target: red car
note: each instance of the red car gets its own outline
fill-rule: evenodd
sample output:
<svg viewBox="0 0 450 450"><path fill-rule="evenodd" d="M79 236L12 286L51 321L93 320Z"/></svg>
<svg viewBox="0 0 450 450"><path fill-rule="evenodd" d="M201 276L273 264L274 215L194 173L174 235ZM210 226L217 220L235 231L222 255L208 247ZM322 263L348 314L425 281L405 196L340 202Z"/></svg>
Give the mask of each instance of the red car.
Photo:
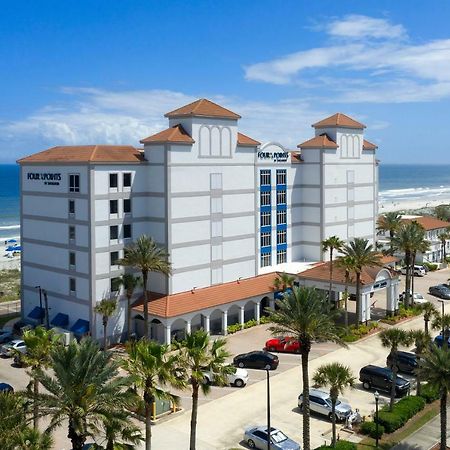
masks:
<svg viewBox="0 0 450 450"><path fill-rule="evenodd" d="M279 352L300 353L300 342L293 337L277 337L268 340L265 345L265 349L270 352Z"/></svg>

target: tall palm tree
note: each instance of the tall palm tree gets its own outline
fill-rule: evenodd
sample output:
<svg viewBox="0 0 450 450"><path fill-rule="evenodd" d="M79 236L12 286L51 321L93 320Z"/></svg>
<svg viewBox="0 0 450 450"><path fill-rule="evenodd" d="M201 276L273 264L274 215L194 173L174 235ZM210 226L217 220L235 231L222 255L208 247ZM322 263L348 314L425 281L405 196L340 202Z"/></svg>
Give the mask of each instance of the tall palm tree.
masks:
<svg viewBox="0 0 450 450"><path fill-rule="evenodd" d="M361 283L361 274L364 267L369 266L379 266L381 263L381 256L376 252L371 244L369 244L367 239L355 238L355 239L343 247L342 251L345 256L349 257L353 264L352 268L350 270L355 274L356 288L356 307L357 323L359 323L361 314L361 301L360 297Z"/></svg>
<svg viewBox="0 0 450 450"><path fill-rule="evenodd" d="M290 334L296 337L300 344L303 387L303 450L310 450L310 415L309 392L309 355L311 350L312 342L318 340L336 342L345 345L339 336L334 320L335 314L329 311L324 296L314 288L294 286L292 291L284 295L282 299L277 301L278 308L276 311L269 308L270 320L273 324L269 329L274 334Z"/></svg>
<svg viewBox="0 0 450 450"><path fill-rule="evenodd" d="M140 429L132 423L128 411L123 411L122 416L120 420L113 419L108 421L108 419L103 421L103 426L105 437L105 450L118 450L119 448L124 450L128 449L132 450L144 440Z"/></svg>
<svg viewBox="0 0 450 450"><path fill-rule="evenodd" d="M120 377L118 371L119 361L115 360L110 352L101 352L97 343L90 338L85 338L79 344L75 339L66 347L57 345L51 354L53 374L39 370L37 378L47 392L39 395L40 415L50 418L50 423L46 431L50 432L67 420L68 424L68 438L72 441L72 450L82 450L87 437L91 435L97 435L99 431L99 424L105 420L120 420L124 411L136 402L136 396L128 389L133 381L130 377Z"/></svg>
<svg viewBox="0 0 450 450"><path fill-rule="evenodd" d="M432 323L432 328L434 329L441 330L443 335L443 339L442 346L444 348L448 348L448 343L450 336L450 314L446 314L440 315L441 314L436 314Z"/></svg>
<svg viewBox="0 0 450 450"><path fill-rule="evenodd" d="M165 250L157 245L153 239L145 235L137 239L135 243L133 243L125 249L124 258L118 261L121 266L132 267L141 271L143 284L144 310L144 319L146 335L149 339L148 295L148 276L149 272L153 272L160 273L167 276L171 274L171 264L168 260L169 255Z"/></svg>
<svg viewBox="0 0 450 450"><path fill-rule="evenodd" d="M180 351L181 368L184 370L186 384L191 386L192 392L192 402L190 432L190 450L195 450L196 446L196 438L198 407L198 399L200 389L205 396L210 392L210 388L209 384L204 382L204 377L203 372L205 369L211 371L216 384L222 385L226 384L228 374L234 373L235 368L225 363L230 354L225 348L226 340L224 339L211 340L209 333L202 330L198 330L192 333L187 333L185 340L175 344Z"/></svg>
<svg viewBox="0 0 450 450"><path fill-rule="evenodd" d="M131 327L132 327L131 322L131 300L133 296L135 289L142 284L140 277L137 277L133 274L129 273L125 273L121 278L121 283L124 289L127 300L127 339L130 339Z"/></svg>
<svg viewBox="0 0 450 450"><path fill-rule="evenodd" d="M60 337L56 335L52 330L48 330L42 326L39 326L33 330L28 330L24 332L23 337L27 350L26 354L19 354L20 360L27 366L31 366L31 375L33 387L33 394L34 398L33 405L33 426L36 431L38 428L39 411L37 399L39 395L39 381L37 376L40 370L48 368L51 362L51 353L55 347L59 342Z"/></svg>
<svg viewBox="0 0 450 450"><path fill-rule="evenodd" d="M421 305L420 304L420 308L423 313L424 323L424 332L429 335L429 323L435 316L439 314L437 309L436 308L433 303L429 302L427 302Z"/></svg>
<svg viewBox="0 0 450 450"><path fill-rule="evenodd" d="M388 328L390 329L385 329L378 335L381 341L383 347L390 349L390 367L393 373L393 379L391 385L390 399L389 410L392 411L396 394L396 388L398 369L398 358L397 353L400 346L408 346L412 341L412 336L407 331L397 328Z"/></svg>
<svg viewBox="0 0 450 450"><path fill-rule="evenodd" d="M432 341L430 335L426 332L422 330L411 330L409 333L415 345L415 349L414 351L416 355L416 359L419 367L421 357L424 353L430 346ZM421 384L420 373L416 369L415 373L416 381L416 395L419 396L421 395Z"/></svg>
<svg viewBox="0 0 450 450"><path fill-rule="evenodd" d="M54 442L52 436L48 433L44 432L42 433L38 430L27 427L27 428L17 435L14 440L15 440L16 445L13 449L28 450L50 450L55 447L53 446ZM3 446L2 448L4 450L6 449Z"/></svg>
<svg viewBox="0 0 450 450"><path fill-rule="evenodd" d="M295 277L290 275L285 272L281 273L278 273L276 278L274 279L273 283L273 287L275 291L283 292L287 289L292 287L294 283L295 279Z"/></svg>
<svg viewBox="0 0 450 450"><path fill-rule="evenodd" d="M329 265L330 263L329 270L329 287L328 300L330 306L331 304L332 283L333 279L333 253L336 249L336 251L340 251L344 245L344 241L339 238L340 237L335 236L331 236L326 239L322 241L322 248L323 252L329 251Z"/></svg>
<svg viewBox="0 0 450 450"><path fill-rule="evenodd" d="M313 375L313 379L316 384L320 386L330 386L330 397L332 405L331 420L332 418L332 447L335 447L336 443L336 418L335 409L339 394L342 394L346 387L351 387L355 384L355 379L350 368L338 362L334 362L320 366Z"/></svg>
<svg viewBox="0 0 450 450"><path fill-rule="evenodd" d="M441 431L440 450L447 450L447 398L450 387L450 352L444 348L439 349L436 345L432 345L427 353L425 353L421 359L419 369L418 369L421 379L426 380L431 387L439 390L440 394L440 424Z"/></svg>
<svg viewBox="0 0 450 450"><path fill-rule="evenodd" d="M117 307L117 299L107 299L105 298L98 302L94 309L94 311L102 316L103 334L103 349L107 351L107 328L108 322L110 317L113 316L116 311Z"/></svg>
<svg viewBox="0 0 450 450"><path fill-rule="evenodd" d="M446 243L449 238L450 240L450 234L447 232L443 232L438 235L438 239L440 240L441 244L441 251L442 257L441 262L445 263L446 261Z"/></svg>
<svg viewBox="0 0 450 450"><path fill-rule="evenodd" d="M156 399L168 399L176 403L178 402L178 397L169 393L167 389L169 386L180 387L185 387L177 376L177 370L180 365L178 355L169 353L169 346L160 344L144 338L136 342L129 342L126 347L128 355L128 358L123 361L123 368L133 377L136 387L142 391L142 398L144 403L145 413L145 446L146 450L151 450L151 440L152 436L151 423L152 410Z"/></svg>
<svg viewBox="0 0 450 450"><path fill-rule="evenodd" d="M344 324L347 329L348 326L348 301L349 295L348 288L350 281L350 274L353 269L355 265L353 257L349 256L340 256L336 261L336 267L343 269L345 272L345 279L344 302Z"/></svg>
<svg viewBox="0 0 450 450"><path fill-rule="evenodd" d="M429 250L430 246L429 242L426 238L426 232L422 225L415 221L411 223L411 236L412 240L411 257L411 266L410 270L411 284L411 292L414 296L415 262L417 253L424 253Z"/></svg>
<svg viewBox="0 0 450 450"><path fill-rule="evenodd" d="M377 230L382 231L389 232L390 242L390 253L392 256L394 249L392 241L396 233L400 226L401 222L401 215L396 212L388 212L379 217L377 221Z"/></svg>

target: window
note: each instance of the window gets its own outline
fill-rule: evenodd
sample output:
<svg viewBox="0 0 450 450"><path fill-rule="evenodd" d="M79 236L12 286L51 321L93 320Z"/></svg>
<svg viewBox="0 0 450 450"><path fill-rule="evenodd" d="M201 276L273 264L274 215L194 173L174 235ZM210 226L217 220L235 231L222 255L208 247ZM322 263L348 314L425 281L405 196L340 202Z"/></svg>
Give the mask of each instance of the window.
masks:
<svg viewBox="0 0 450 450"><path fill-rule="evenodd" d="M266 267L271 265L271 253L262 253L261 256L261 267Z"/></svg>
<svg viewBox="0 0 450 450"><path fill-rule="evenodd" d="M211 173L210 176L210 180L211 190L221 190L222 188L222 174L220 173Z"/></svg>
<svg viewBox="0 0 450 450"><path fill-rule="evenodd" d="M277 196L277 204L286 204L286 191L284 190L278 190L276 194Z"/></svg>
<svg viewBox="0 0 450 450"><path fill-rule="evenodd" d="M268 212L261 212L261 227L266 226L270 226L271 224L271 213L270 211Z"/></svg>
<svg viewBox="0 0 450 450"><path fill-rule="evenodd" d="M282 169L284 170L277 170L276 173L276 184L279 185L286 185L286 170Z"/></svg>
<svg viewBox="0 0 450 450"><path fill-rule="evenodd" d="M121 280L120 277L115 277L110 279L110 288L111 292L118 292L120 289L121 284Z"/></svg>
<svg viewBox="0 0 450 450"><path fill-rule="evenodd" d="M277 233L277 244L286 244L286 230L278 230Z"/></svg>
<svg viewBox="0 0 450 450"><path fill-rule="evenodd" d="M271 193L270 191L260 192L260 198L261 206L270 206L271 202Z"/></svg>
<svg viewBox="0 0 450 450"><path fill-rule="evenodd" d="M75 200L69 200L68 206L69 214L75 214Z"/></svg>
<svg viewBox="0 0 450 450"><path fill-rule="evenodd" d="M117 214L118 212L118 200L111 200L109 201L110 209L110 214Z"/></svg>
<svg viewBox="0 0 450 450"><path fill-rule="evenodd" d="M118 226L116 225L112 226L110 226L110 240L117 240L118 238Z"/></svg>
<svg viewBox="0 0 450 450"><path fill-rule="evenodd" d="M287 212L284 210L280 210L282 211L277 211L277 224L286 224L287 222Z"/></svg>
<svg viewBox="0 0 450 450"><path fill-rule="evenodd" d="M124 239L128 239L132 237L132 228L131 224L127 224L123 225L123 237Z"/></svg>
<svg viewBox="0 0 450 450"><path fill-rule="evenodd" d="M215 220L211 221L211 237L221 237L222 235L222 221L213 221Z"/></svg>
<svg viewBox="0 0 450 450"><path fill-rule="evenodd" d="M123 202L123 212L126 213L131 213L131 199L124 199Z"/></svg>
<svg viewBox="0 0 450 450"><path fill-rule="evenodd" d="M261 235L261 247L267 247L271 245L271 233L269 232L262 232Z"/></svg>
<svg viewBox="0 0 450 450"><path fill-rule="evenodd" d="M69 266L74 267L76 264L76 253L74 252L69 252Z"/></svg>
<svg viewBox="0 0 450 450"><path fill-rule="evenodd" d="M74 278L69 278L69 289L71 293L75 293L76 291L76 279Z"/></svg>
<svg viewBox="0 0 450 450"><path fill-rule="evenodd" d="M69 240L75 240L76 238L76 230L75 226L69 226Z"/></svg>
<svg viewBox="0 0 450 450"><path fill-rule="evenodd" d="M213 214L222 213L222 198L220 197L212 197L211 200L211 213Z"/></svg>
<svg viewBox="0 0 450 450"><path fill-rule="evenodd" d="M131 187L131 173L123 173L123 187Z"/></svg>
<svg viewBox="0 0 450 450"><path fill-rule="evenodd" d="M261 170L260 173L260 186L266 185L270 185L271 183L271 174L270 170Z"/></svg>
<svg viewBox="0 0 450 450"><path fill-rule="evenodd" d="M79 192L80 190L80 175L78 174L69 174L69 192Z"/></svg>
<svg viewBox="0 0 450 450"><path fill-rule="evenodd" d="M119 252L117 251L113 251L115 252L110 252L110 266L117 265L117 261L119 260Z"/></svg>
<svg viewBox="0 0 450 450"><path fill-rule="evenodd" d="M277 264L285 263L287 259L287 251L285 250L278 250L277 253Z"/></svg>
<svg viewBox="0 0 450 450"><path fill-rule="evenodd" d="M109 184L110 188L117 188L118 186L118 174L116 173L113 173L109 174Z"/></svg>

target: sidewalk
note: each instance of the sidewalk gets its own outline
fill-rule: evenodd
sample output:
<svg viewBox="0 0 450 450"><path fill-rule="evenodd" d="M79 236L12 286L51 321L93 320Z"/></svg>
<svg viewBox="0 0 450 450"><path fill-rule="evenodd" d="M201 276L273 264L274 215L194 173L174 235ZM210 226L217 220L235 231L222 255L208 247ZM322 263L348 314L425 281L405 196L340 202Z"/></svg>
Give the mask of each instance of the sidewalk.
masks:
<svg viewBox="0 0 450 450"><path fill-rule="evenodd" d="M438 442L440 441L440 416L439 414L421 428L411 435L406 439L402 441L393 448L393 450L428 450ZM450 408L447 408L447 441L450 442Z"/></svg>

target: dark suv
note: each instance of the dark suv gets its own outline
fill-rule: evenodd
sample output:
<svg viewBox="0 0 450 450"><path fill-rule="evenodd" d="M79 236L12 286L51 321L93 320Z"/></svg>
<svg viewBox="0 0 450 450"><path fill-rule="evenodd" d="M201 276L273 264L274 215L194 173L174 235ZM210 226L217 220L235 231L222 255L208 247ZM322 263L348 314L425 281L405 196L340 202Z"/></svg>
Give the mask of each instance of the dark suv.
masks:
<svg viewBox="0 0 450 450"><path fill-rule="evenodd" d="M363 385L363 389L375 389L390 392L392 384L393 376L391 369L387 368L384 368L372 365L367 365L360 370L359 378ZM407 394L410 388L410 382L400 376L397 376L396 381L396 396L399 397Z"/></svg>
<svg viewBox="0 0 450 450"><path fill-rule="evenodd" d="M397 361L398 371L409 374L413 373L418 366L416 356L414 353L401 351L397 351ZM391 368L392 363L391 358L391 354L389 354L386 360L386 365Z"/></svg>

